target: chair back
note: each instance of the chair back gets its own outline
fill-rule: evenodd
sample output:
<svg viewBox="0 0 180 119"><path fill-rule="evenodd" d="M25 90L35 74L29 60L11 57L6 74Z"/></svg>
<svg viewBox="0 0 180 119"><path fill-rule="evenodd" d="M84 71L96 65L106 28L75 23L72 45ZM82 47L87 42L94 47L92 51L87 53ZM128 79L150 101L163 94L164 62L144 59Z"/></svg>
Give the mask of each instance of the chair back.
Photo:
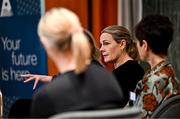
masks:
<svg viewBox="0 0 180 119"><path fill-rule="evenodd" d="M160 105L153 113L151 117L152 118L180 118L180 95L176 95L168 99L161 104Z"/></svg>
<svg viewBox="0 0 180 119"><path fill-rule="evenodd" d="M98 110L86 110L69 112L65 112L60 114L52 115L54 116L49 117L49 119L102 119L119 118L129 118L127 119L135 118L139 118L141 113L140 109L136 107L126 107L128 108L118 109L114 109Z"/></svg>
<svg viewBox="0 0 180 119"><path fill-rule="evenodd" d="M31 99L18 99L12 106L10 109L10 111L8 117L9 118L29 118L30 117L30 113Z"/></svg>

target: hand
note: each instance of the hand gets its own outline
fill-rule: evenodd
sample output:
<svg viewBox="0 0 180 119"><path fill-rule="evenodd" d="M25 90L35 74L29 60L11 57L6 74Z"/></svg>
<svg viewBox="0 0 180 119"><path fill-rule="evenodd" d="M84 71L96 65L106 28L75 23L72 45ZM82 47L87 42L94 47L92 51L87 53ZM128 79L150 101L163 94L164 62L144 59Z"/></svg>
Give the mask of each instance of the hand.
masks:
<svg viewBox="0 0 180 119"><path fill-rule="evenodd" d="M39 81L46 82L47 83L51 82L52 78L52 76L43 75L29 74L22 74L24 75L20 75L20 77L25 78L27 79L23 82L25 83L28 82L32 80L35 80L33 87L33 89L35 89Z"/></svg>

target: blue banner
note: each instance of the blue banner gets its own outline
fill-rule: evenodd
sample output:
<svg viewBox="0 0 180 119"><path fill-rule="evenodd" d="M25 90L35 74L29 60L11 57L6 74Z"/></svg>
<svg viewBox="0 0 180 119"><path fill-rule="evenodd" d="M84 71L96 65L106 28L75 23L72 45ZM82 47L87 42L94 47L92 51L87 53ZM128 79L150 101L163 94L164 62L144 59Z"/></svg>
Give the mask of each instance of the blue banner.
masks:
<svg viewBox="0 0 180 119"><path fill-rule="evenodd" d="M20 74L25 74L29 73L38 74L47 74L47 60L45 52L39 40L37 33L37 25L41 15L40 0L0 0L0 7L1 5L0 12L0 58L1 56L0 63L0 88L4 96L5 116L7 112L8 114L8 109L14 101L20 98L31 98L33 94L32 86L33 88L33 82L25 84L23 82L23 78L19 77Z"/></svg>

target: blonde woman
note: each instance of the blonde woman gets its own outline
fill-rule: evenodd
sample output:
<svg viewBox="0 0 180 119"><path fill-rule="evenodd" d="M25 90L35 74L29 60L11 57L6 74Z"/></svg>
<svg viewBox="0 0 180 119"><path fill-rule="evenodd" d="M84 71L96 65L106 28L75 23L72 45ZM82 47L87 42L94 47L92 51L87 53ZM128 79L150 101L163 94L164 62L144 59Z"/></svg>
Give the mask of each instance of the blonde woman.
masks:
<svg viewBox="0 0 180 119"><path fill-rule="evenodd" d="M100 60L100 52L96 45L95 40L93 36L90 31L86 30L88 29L83 29L83 31L88 40L90 44L91 50L91 63L101 66L103 66L103 65ZM58 75L50 76L46 75L32 74L24 74L19 76L23 77L21 78L26 78L26 80L24 80L24 83L26 83L30 81L34 80L33 90L34 88L35 90L39 81L40 81L44 83L49 83Z"/></svg>
<svg viewBox="0 0 180 119"><path fill-rule="evenodd" d="M46 50L48 55L49 55L56 65L58 69L61 74L57 75L53 81L41 89L36 92L33 98L31 112L31 117L36 117L45 118L55 114L64 112L69 111L89 109L94 109L115 108L120 107L122 98L123 98L121 90L111 73L107 71L102 67L90 63L91 59L91 53L90 46L87 39L84 34L81 25L77 16L72 12L67 9L63 8L54 8L46 13L40 20L38 27L38 32L40 39Z"/></svg>

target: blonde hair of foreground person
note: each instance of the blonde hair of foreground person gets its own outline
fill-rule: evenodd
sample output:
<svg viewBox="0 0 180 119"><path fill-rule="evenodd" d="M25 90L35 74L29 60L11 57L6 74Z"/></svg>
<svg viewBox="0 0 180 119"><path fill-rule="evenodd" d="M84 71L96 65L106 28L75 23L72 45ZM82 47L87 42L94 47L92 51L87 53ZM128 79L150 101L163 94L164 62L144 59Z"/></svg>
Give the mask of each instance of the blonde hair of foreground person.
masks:
<svg viewBox="0 0 180 119"><path fill-rule="evenodd" d="M53 9L49 11L41 18L39 23L38 26L38 34L40 37L41 41L45 48L48 54L56 64L58 69L61 70L61 68L58 68L58 59L53 55L58 55L58 53L62 53L67 55L67 57L69 52L72 57L72 58L74 65L74 69L76 73L80 73L84 71L86 67L86 64L90 62L91 52L89 44L87 39L83 32L83 29L77 16L72 12L65 8L53 8Z"/></svg>
<svg viewBox="0 0 180 119"><path fill-rule="evenodd" d="M89 43L90 43L91 51L91 55L92 61L90 61L96 64L101 66L101 65L103 66L102 62L99 60L101 60L100 56L100 52L96 45L95 40L93 36L87 29L83 29L83 32L87 38ZM48 83L52 81L52 79L56 77L58 75L50 76L45 75L33 74L24 74L19 76L27 79L23 82L26 83L33 80L35 81L33 87L33 89L35 89L39 81L41 81L45 83Z"/></svg>

